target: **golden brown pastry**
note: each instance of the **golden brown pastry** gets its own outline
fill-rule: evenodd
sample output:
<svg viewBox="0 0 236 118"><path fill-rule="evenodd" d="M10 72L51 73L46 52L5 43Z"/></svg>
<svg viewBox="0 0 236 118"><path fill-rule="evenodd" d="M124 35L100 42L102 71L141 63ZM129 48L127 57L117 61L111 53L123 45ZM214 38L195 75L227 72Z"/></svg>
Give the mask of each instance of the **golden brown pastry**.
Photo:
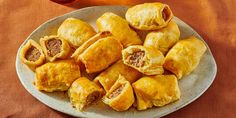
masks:
<svg viewBox="0 0 236 118"><path fill-rule="evenodd" d="M97 19L96 24L98 28L99 31L109 31L122 43L124 47L127 47L131 45L138 45L143 43L140 39L136 32L132 30L129 26L129 25L127 21L121 17L113 13L109 12L108 12L106 13L105 13L100 17Z"/></svg>
<svg viewBox="0 0 236 118"><path fill-rule="evenodd" d="M143 75L138 71L124 64L122 60L117 61L115 64L112 65L104 71L97 76L94 80L95 82L100 84L101 85L102 85L106 92L108 92L114 83L115 83L119 76L120 75L124 76L127 80L128 81L131 83L135 82L138 79Z"/></svg>
<svg viewBox="0 0 236 118"><path fill-rule="evenodd" d="M106 33L107 37L105 37L97 35L93 37L86 42L79 48L78 48L72 56L72 58L78 61L78 60L84 64L88 73L92 73L101 71L105 69L110 65L120 59L121 57L122 44L112 36L107 35L110 33ZM100 38L95 38L98 37Z"/></svg>
<svg viewBox="0 0 236 118"><path fill-rule="evenodd" d="M137 109L140 110L144 110L148 108L151 108L153 105L156 106L160 107L175 101L179 99L180 97L180 90L178 84L177 78L173 75L155 75L157 76L143 77L139 79L139 80L132 84L137 100Z"/></svg>
<svg viewBox="0 0 236 118"><path fill-rule="evenodd" d="M49 62L37 68L36 69L36 74L35 85L38 90L43 90L47 92L60 91L66 91L71 85L73 81L80 77L80 67L72 60L59 60L61 61Z"/></svg>
<svg viewBox="0 0 236 118"><path fill-rule="evenodd" d="M129 66L134 68L142 73L148 75L152 75L161 74L165 71L164 70L162 66L164 62L164 57L162 53L154 48L150 47L146 47L139 45L135 45L137 46L130 46L123 50L122 51L122 59L124 63L125 64Z"/></svg>
<svg viewBox="0 0 236 118"><path fill-rule="evenodd" d="M152 3L147 3L136 5L128 9L125 16L130 25L137 29L144 30L155 30L160 29L164 27L169 23L173 16L172 12L168 5L162 3L156 2Z"/></svg>
<svg viewBox="0 0 236 118"><path fill-rule="evenodd" d="M104 93L103 89L101 88L93 82L88 79L89 78L83 77L81 77L76 80L75 80L68 91L68 96L69 94L70 101L75 108L80 111L84 110L84 108L89 107L87 106L94 104L92 103L96 103L99 99L101 99Z"/></svg>
<svg viewBox="0 0 236 118"><path fill-rule="evenodd" d="M180 36L180 32L178 26L174 21L170 21L170 22L165 28L155 31L151 31L153 32L148 33L144 42L144 46L149 47L153 47L159 50L165 55L172 46L178 41Z"/></svg>
<svg viewBox="0 0 236 118"><path fill-rule="evenodd" d="M70 47L67 41L62 38L60 38L57 36L51 35L53 36L45 36L45 37L40 39L40 45L42 46L44 53L46 56L47 60L51 61L51 62L59 58L62 59L63 59L67 58L70 52Z"/></svg>
<svg viewBox="0 0 236 118"><path fill-rule="evenodd" d="M20 52L20 57L21 61L27 65L31 70L35 71L35 68L41 65L45 62L45 56L42 49L39 44L34 41L35 40L29 39L27 42L22 48Z"/></svg>
<svg viewBox="0 0 236 118"><path fill-rule="evenodd" d="M82 45L78 48L76 50L72 55L71 58L73 58L76 62L80 62L80 60L79 55L84 52L87 48L93 44L98 40L102 38L105 38L109 36L112 36L111 32L107 31L102 31L104 32L101 32L97 34L92 37Z"/></svg>
<svg viewBox="0 0 236 118"><path fill-rule="evenodd" d="M170 71L176 75L178 79L179 79L183 78L181 77L188 74L194 70L197 66L199 63L201 58L207 49L203 41L200 40L194 37L189 37L191 38L181 40L174 45L167 54L165 58L164 67L166 69Z"/></svg>
<svg viewBox="0 0 236 118"><path fill-rule="evenodd" d="M132 87L130 83L124 77L120 75L116 82L115 83L111 88L106 94L103 98L103 102L106 104L107 104L115 110L118 111L124 111L131 107L134 102L135 99L134 98Z"/></svg>
<svg viewBox="0 0 236 118"><path fill-rule="evenodd" d="M58 30L58 32L57 32L59 37L63 38L68 41L71 46L75 47L79 47L81 45L91 37L96 34L96 33L92 26L91 26L87 23L81 20L73 18L67 18L61 25Z"/></svg>

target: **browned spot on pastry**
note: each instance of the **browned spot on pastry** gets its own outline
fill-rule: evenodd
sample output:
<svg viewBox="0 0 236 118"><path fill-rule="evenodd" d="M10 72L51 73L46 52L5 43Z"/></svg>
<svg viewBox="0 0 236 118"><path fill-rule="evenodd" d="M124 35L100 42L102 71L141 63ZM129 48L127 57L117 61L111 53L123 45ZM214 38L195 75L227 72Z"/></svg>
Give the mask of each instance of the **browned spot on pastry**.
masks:
<svg viewBox="0 0 236 118"><path fill-rule="evenodd" d="M100 95L101 94L97 91L96 91L92 93L87 96L86 102L86 106L87 106L95 102L99 99Z"/></svg>
<svg viewBox="0 0 236 118"><path fill-rule="evenodd" d="M114 90L108 97L110 99L114 98L119 95L122 91L124 87L122 84L121 86Z"/></svg>
<svg viewBox="0 0 236 118"><path fill-rule="evenodd" d="M162 12L162 16L165 21L167 21L169 19L170 15L168 8L169 7L165 7Z"/></svg>
<svg viewBox="0 0 236 118"><path fill-rule="evenodd" d="M41 54L39 50L33 46L31 46L27 51L25 57L28 61L37 61L39 58Z"/></svg>
<svg viewBox="0 0 236 118"><path fill-rule="evenodd" d="M145 54L145 52L143 51L139 51L135 52L131 54L127 57L128 63L132 65L137 67L141 67L145 65L144 64L143 58Z"/></svg>
<svg viewBox="0 0 236 118"><path fill-rule="evenodd" d="M60 53L61 49L62 41L58 39L54 38L51 39L46 42L46 47L48 51L48 55L50 56L54 56L59 53Z"/></svg>

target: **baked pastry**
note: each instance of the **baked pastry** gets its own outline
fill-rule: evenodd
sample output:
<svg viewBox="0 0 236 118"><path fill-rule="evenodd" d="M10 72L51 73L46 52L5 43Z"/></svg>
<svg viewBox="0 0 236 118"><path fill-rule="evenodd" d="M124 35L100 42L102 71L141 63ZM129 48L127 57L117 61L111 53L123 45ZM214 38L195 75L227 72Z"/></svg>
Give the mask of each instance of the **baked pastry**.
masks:
<svg viewBox="0 0 236 118"><path fill-rule="evenodd" d="M101 99L104 94L104 92L102 88L101 88L93 82L88 79L89 78L83 77L79 77L81 78L76 79L71 86L68 91L68 96L69 94L70 101L75 108L80 111L84 110L84 109L90 105L94 104L95 103L99 100Z"/></svg>
<svg viewBox="0 0 236 118"><path fill-rule="evenodd" d="M137 100L137 109L140 110L144 110L148 108L151 108L153 105L156 106L160 107L175 101L179 99L180 97L180 90L178 84L177 77L176 79L175 75L157 75L155 76L143 77L138 80L134 83L132 84Z"/></svg>
<svg viewBox="0 0 236 118"><path fill-rule="evenodd" d="M78 61L78 60L84 64L88 73L93 73L101 71L105 69L110 65L120 59L121 57L122 44L112 36L103 37L103 36L96 38L98 36L96 35L97 36L93 37L86 42L79 48L78 48L72 56L72 58L73 58ZM105 34L108 35L109 33ZM102 36L102 33L101 34Z"/></svg>
<svg viewBox="0 0 236 118"><path fill-rule="evenodd" d="M72 58L77 62L79 63L80 61L79 55L84 52L87 48L93 44L98 40L102 38L105 38L109 36L112 36L111 32L107 31L103 31L103 32L98 33L85 42L85 43L78 48L76 50L72 55L71 58Z"/></svg>
<svg viewBox="0 0 236 118"><path fill-rule="evenodd" d="M132 27L133 27L140 30L155 30L160 29L164 27L169 23L173 16L172 12L168 5L162 3L156 2L152 3L147 3L136 5L128 9L125 15L126 19Z"/></svg>
<svg viewBox="0 0 236 118"><path fill-rule="evenodd" d="M59 58L60 59L66 59L70 53L70 47L67 41L62 38L58 38L60 37L53 35L51 36L46 36L40 39L40 45L42 46L44 53L46 56L47 60L51 61L51 62Z"/></svg>
<svg viewBox="0 0 236 118"><path fill-rule="evenodd" d="M142 73L148 75L152 75L161 74L165 71L164 70L162 66L164 62L164 57L162 53L154 48L150 47L145 47L140 45L136 45L134 46L130 46L123 50L122 51L122 59L124 63L125 64L129 66L134 68Z"/></svg>
<svg viewBox="0 0 236 118"><path fill-rule="evenodd" d="M79 47L81 45L90 38L94 35L96 34L96 32L93 28L92 26L91 26L87 23L79 19L73 18L67 18L59 27L57 32L58 36L68 41L69 44L74 47Z"/></svg>
<svg viewBox="0 0 236 118"><path fill-rule="evenodd" d="M42 90L47 92L60 91L66 91L71 85L73 81L80 77L80 67L72 60L61 60L59 61L49 62L37 68L36 69L36 74L35 85L38 90Z"/></svg>
<svg viewBox="0 0 236 118"><path fill-rule="evenodd" d="M120 75L116 82L115 83L111 88L106 94L103 98L103 102L106 104L107 104L115 110L118 111L124 111L131 107L134 102L135 101L131 84L122 76Z"/></svg>
<svg viewBox="0 0 236 118"><path fill-rule="evenodd" d="M45 56L42 49L40 45L33 40L31 39L30 38L27 42L22 48L20 52L20 57L21 61L27 65L31 70L35 71L35 68L41 65L45 62Z"/></svg>
<svg viewBox="0 0 236 118"><path fill-rule="evenodd" d="M97 76L94 80L94 81L103 87L106 92L108 92L112 86L116 81L118 79L119 75L121 75L128 81L131 83L135 82L138 79L143 75L138 71L124 64L122 60L120 60L118 61L114 64L112 65L104 71Z"/></svg>
<svg viewBox="0 0 236 118"><path fill-rule="evenodd" d="M178 41L180 36L180 32L178 26L174 21L170 21L170 22L166 27L159 30L153 31L147 34L146 38L144 42L144 46L149 47L153 47L159 50L165 55L172 46Z"/></svg>
<svg viewBox="0 0 236 118"><path fill-rule="evenodd" d="M207 49L203 41L200 40L195 37L189 37L189 38L181 40L174 45L167 54L165 58L164 67L166 69L170 71L176 75L178 79L179 79L183 78L181 77L188 74L194 70L197 66L199 63L201 58Z"/></svg>
<svg viewBox="0 0 236 118"><path fill-rule="evenodd" d="M105 13L102 16L97 19L96 24L100 32L103 31L109 31L122 43L124 47L127 47L131 45L136 45L143 44L143 43L135 31L130 28L128 22L126 20L119 16L113 13L109 12Z"/></svg>

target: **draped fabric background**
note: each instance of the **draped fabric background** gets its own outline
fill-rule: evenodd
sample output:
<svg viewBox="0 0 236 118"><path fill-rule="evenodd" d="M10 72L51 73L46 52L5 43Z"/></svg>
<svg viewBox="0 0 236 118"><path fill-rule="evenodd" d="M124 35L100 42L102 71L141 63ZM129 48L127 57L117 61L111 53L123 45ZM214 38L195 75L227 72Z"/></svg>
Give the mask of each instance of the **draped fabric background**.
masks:
<svg viewBox="0 0 236 118"><path fill-rule="evenodd" d="M178 117L182 118L197 117L224 117L226 118L235 117L236 101L236 52L236 0L159 0L162 2L169 4L175 15L193 27L206 41L210 47L217 62L218 70L216 78L211 87L197 100L183 108L165 117ZM18 48L31 32L41 24L54 17L80 8L98 5L132 5L145 2L150 2L155 0L79 0L76 2L71 4L63 5L47 0L0 0L0 117L13 117L17 118L22 117L35 117L33 118L49 117L57 118L71 117L64 114L53 110L37 100L25 90L18 79L15 68L15 57Z"/></svg>

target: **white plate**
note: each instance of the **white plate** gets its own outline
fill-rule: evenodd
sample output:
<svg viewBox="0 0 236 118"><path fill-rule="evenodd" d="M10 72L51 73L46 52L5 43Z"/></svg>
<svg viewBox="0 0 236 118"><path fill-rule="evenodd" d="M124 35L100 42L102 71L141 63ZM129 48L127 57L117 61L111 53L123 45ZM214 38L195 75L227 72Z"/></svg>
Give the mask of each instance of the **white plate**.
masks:
<svg viewBox="0 0 236 118"><path fill-rule="evenodd" d="M97 117L95 118L104 117L112 117L135 118L160 117L166 115L179 109L185 106L190 103L196 99L205 92L212 83L215 77L217 70L216 64L212 54L209 48L209 46L198 67L189 75L185 77L179 81L179 85L181 90L181 99L173 103L160 108L154 108L143 111L138 111L133 108L127 111L123 112L117 112L108 107L104 105L94 105L87 109L83 112L76 111L69 102L68 98L64 95L66 94L62 92L51 93L41 92L35 89L33 83L35 75L28 67L21 62L19 56L19 52L28 39L33 39L37 41L43 36L48 35L56 34L56 31L59 26L65 19L69 17L73 17L81 19L90 23L96 30L95 23L96 19L100 16L105 12L113 12L123 17L128 7L122 6L97 6L95 7L91 7L80 9L52 19L48 21L40 26L34 31L29 36L20 47L17 53L16 62L16 70L20 80L23 85L27 91L40 101L50 107L58 111L75 116L79 117ZM185 38L193 35L203 40L192 28L185 23L179 19L175 17L174 19L177 23L181 31L181 38Z"/></svg>

